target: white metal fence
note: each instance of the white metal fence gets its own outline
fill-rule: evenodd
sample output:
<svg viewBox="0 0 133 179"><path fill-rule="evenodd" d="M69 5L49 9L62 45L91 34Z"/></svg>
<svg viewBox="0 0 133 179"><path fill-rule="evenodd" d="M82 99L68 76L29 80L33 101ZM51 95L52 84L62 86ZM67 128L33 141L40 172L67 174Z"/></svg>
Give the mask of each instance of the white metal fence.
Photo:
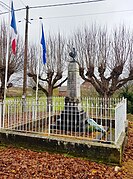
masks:
<svg viewBox="0 0 133 179"><path fill-rule="evenodd" d="M86 98L82 99L81 105L77 105L73 103L69 103L65 104L64 102L64 98L60 97L56 98L52 98L52 103L47 104L47 99L40 100L37 102L32 99L25 102L24 104L22 100L9 100L4 103L0 103L0 128L3 129L14 131L30 133L37 133L43 135L50 135L55 136L75 138L89 140L115 143L118 139L121 134L125 129L126 111L126 100L116 99L90 98Z"/></svg>
<svg viewBox="0 0 133 179"><path fill-rule="evenodd" d="M127 104L126 99L124 99L119 103L118 103L115 109L115 142L116 140L116 143L119 138L122 132L125 132L126 124L126 120L127 116L126 112Z"/></svg>

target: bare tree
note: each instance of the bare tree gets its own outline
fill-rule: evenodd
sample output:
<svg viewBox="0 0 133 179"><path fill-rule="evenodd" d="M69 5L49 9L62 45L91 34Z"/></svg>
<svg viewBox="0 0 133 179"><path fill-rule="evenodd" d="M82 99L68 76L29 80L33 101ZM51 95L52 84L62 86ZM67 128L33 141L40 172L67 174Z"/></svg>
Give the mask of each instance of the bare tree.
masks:
<svg viewBox="0 0 133 179"><path fill-rule="evenodd" d="M113 95L116 90L117 90L129 81L133 79L133 37L131 33L132 32L127 31L125 27L119 27L118 29L114 29L112 34L110 36L108 33L106 27L101 28L95 25L93 25L89 30L86 26L83 31L79 31L74 35L73 42L78 52L78 60L80 72L80 74L83 80L90 82L95 88L101 97L103 97L107 98Z"/></svg>
<svg viewBox="0 0 133 179"><path fill-rule="evenodd" d="M48 39L45 41L47 42L46 47L47 45L46 51L47 49L46 54L47 54L46 61L47 61L45 65L42 64L42 60L39 55L37 60L36 56L37 57L37 48L33 47L30 50L30 56L29 71L28 75L35 83L36 85L37 81L37 61L39 60L40 65L39 66L39 82L38 86L45 94L48 98L51 98L53 95L53 91L56 87L57 88L63 84L67 79L67 76L65 79L63 76L65 69L65 65L67 58L67 53L65 40L61 35L59 32L57 36L55 36L49 35Z"/></svg>
<svg viewBox="0 0 133 179"><path fill-rule="evenodd" d="M15 72L16 74L22 70L22 68L23 62L22 64L23 58L23 47L22 42L19 38L18 36L17 41L16 55L14 56L11 51L11 35L9 38L9 46L8 63L7 80L8 87L12 86L11 82L9 85L10 76L11 77ZM0 90L0 99L4 100L3 99L4 95L5 79L6 60L7 44L7 30L4 20L1 24L0 29L0 79L1 83Z"/></svg>

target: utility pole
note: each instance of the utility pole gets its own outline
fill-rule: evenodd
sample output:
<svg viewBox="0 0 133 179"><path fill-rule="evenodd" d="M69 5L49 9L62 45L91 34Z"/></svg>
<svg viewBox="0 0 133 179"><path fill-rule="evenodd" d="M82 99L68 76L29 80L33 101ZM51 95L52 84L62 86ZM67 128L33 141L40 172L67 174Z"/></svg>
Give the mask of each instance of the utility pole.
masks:
<svg viewBox="0 0 133 179"><path fill-rule="evenodd" d="M29 6L26 6L26 17L25 21L26 19L25 28L25 43L24 58L24 65L23 80L23 92L22 99L24 99L25 101L26 97L27 83L27 58L28 44L28 30L29 16Z"/></svg>

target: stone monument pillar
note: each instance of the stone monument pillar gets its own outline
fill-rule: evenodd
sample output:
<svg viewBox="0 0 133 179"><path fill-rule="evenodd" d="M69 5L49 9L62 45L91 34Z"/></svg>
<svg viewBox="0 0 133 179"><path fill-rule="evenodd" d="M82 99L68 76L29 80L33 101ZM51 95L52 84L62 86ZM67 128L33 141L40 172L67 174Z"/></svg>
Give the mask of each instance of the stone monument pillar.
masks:
<svg viewBox="0 0 133 179"><path fill-rule="evenodd" d="M67 102L80 102L80 81L79 70L79 66L76 61L70 61L69 65L68 66L68 74L67 89L67 96L66 98Z"/></svg>

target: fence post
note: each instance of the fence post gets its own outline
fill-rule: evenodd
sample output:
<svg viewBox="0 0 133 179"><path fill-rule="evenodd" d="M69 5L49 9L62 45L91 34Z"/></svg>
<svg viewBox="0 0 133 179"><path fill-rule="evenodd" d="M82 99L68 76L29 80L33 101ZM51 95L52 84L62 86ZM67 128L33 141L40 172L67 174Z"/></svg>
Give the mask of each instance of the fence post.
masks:
<svg viewBox="0 0 133 179"><path fill-rule="evenodd" d="M115 137L114 141L116 145L117 139L117 122L116 124L117 118L117 114L116 116L117 109L117 105L115 108Z"/></svg>
<svg viewBox="0 0 133 179"><path fill-rule="evenodd" d="M35 109L34 102L32 102L32 121L35 121Z"/></svg>
<svg viewBox="0 0 133 179"><path fill-rule="evenodd" d="M125 124L124 128L125 126L125 132L127 136L128 134L128 126L127 113L127 99L125 97L124 102L124 126Z"/></svg>
<svg viewBox="0 0 133 179"><path fill-rule="evenodd" d="M50 136L50 128L51 120L50 122L51 118L51 104L49 102L48 106L49 112L49 118L48 116L49 122L48 133Z"/></svg>
<svg viewBox="0 0 133 179"><path fill-rule="evenodd" d="M4 124L5 110L6 110L5 107L6 109L5 101L2 101L1 104L1 128L4 128L5 127Z"/></svg>
<svg viewBox="0 0 133 179"><path fill-rule="evenodd" d="M124 107L125 117L124 115L125 118L125 122L127 119L127 99L124 99Z"/></svg>
<svg viewBox="0 0 133 179"><path fill-rule="evenodd" d="M0 102L0 130L2 127L2 102Z"/></svg>

